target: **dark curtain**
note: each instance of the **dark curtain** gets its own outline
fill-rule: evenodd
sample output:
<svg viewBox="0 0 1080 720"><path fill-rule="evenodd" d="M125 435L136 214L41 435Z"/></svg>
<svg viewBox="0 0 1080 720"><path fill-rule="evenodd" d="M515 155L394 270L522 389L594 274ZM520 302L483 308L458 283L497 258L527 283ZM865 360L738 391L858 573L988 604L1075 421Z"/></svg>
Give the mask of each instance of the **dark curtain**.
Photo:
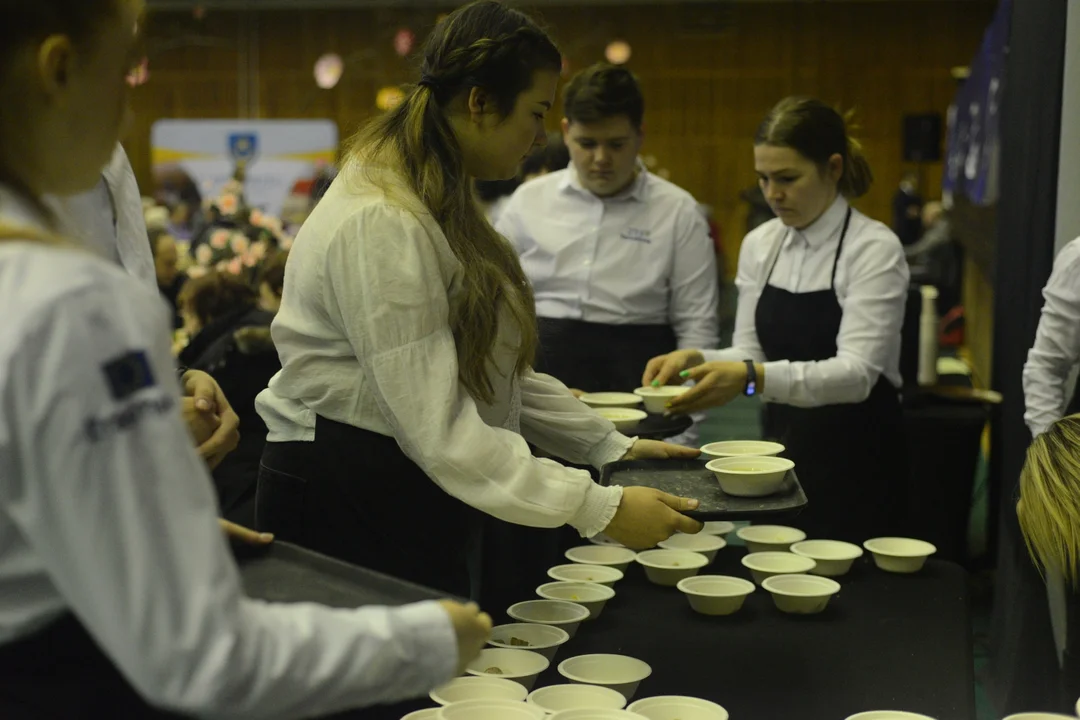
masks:
<svg viewBox="0 0 1080 720"><path fill-rule="evenodd" d="M1061 691L1061 675L1053 642L1045 586L1028 557L1018 527L1015 510L1016 486L1030 437L1023 420L1022 367L1033 341L1042 304L1041 291L1050 274L1054 248L1067 0L1021 0L1012 2L1011 30L1001 113L1000 195L998 213L993 358L994 387L1004 395L1001 413L993 425L991 473L998 516L998 562L991 633L991 695L999 715L1035 709L1068 712L1070 704Z"/></svg>

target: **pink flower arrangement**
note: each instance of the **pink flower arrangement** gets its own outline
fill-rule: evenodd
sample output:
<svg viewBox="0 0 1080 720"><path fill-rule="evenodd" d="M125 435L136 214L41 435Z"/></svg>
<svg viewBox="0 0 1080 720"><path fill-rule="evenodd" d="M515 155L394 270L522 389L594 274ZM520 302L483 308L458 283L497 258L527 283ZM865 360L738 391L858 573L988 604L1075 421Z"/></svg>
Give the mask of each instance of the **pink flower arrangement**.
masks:
<svg viewBox="0 0 1080 720"><path fill-rule="evenodd" d="M291 250L293 243L293 237L286 235L281 236L279 241L279 245L281 249L287 251Z"/></svg>
<svg viewBox="0 0 1080 720"><path fill-rule="evenodd" d="M256 261L260 261L266 257L267 251L266 241L260 240L252 244L249 253Z"/></svg>
<svg viewBox="0 0 1080 720"><path fill-rule="evenodd" d="M227 262L227 271L232 274L239 275L242 273L244 268L242 258L238 257L234 257L233 259Z"/></svg>
<svg viewBox="0 0 1080 720"><path fill-rule="evenodd" d="M265 227L266 217L260 209L254 209L250 211L249 219L249 223L254 226L259 227Z"/></svg>
<svg viewBox="0 0 1080 720"><path fill-rule="evenodd" d="M235 215L239 208L239 199L235 194L229 193L225 193L218 199L217 204L219 209L224 215L229 216Z"/></svg>
<svg viewBox="0 0 1080 720"><path fill-rule="evenodd" d="M205 276L208 272L207 268L199 265L194 265L189 267L187 271L188 278L195 279L200 278Z"/></svg>
<svg viewBox="0 0 1080 720"><path fill-rule="evenodd" d="M213 248L206 244L198 246L195 252L195 259L198 265L205 267L209 265L213 258Z"/></svg>
<svg viewBox="0 0 1080 720"><path fill-rule="evenodd" d="M213 232L210 237L209 244L212 249L217 250L224 250L228 247L230 239L230 233L228 230L220 229Z"/></svg>
<svg viewBox="0 0 1080 720"><path fill-rule="evenodd" d="M237 254L242 254L246 252L250 246L250 242L244 234L240 233L233 233L230 239L229 245L232 251Z"/></svg>

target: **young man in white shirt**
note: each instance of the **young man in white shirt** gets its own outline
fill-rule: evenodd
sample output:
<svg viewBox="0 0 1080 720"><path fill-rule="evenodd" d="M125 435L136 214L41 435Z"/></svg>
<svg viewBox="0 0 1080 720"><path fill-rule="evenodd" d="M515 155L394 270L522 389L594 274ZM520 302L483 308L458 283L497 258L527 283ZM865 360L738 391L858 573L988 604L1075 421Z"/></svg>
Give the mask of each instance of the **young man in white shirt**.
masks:
<svg viewBox="0 0 1080 720"><path fill-rule="evenodd" d="M638 157L643 139L644 98L635 76L623 67L596 64L575 76L565 89L563 131L572 165L524 184L510 199L496 228L513 243L534 289L541 337L538 368L574 388L590 392L613 390L628 391L640 386L641 370L650 357L674 348L713 347L718 341L718 289L715 253L706 222L691 194L648 172Z"/></svg>

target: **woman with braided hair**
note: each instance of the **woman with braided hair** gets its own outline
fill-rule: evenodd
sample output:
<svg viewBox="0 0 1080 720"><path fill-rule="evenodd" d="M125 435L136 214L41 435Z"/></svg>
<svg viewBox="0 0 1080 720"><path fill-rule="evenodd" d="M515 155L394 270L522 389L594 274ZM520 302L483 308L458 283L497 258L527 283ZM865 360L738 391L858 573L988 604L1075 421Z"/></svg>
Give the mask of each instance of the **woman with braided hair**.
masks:
<svg viewBox="0 0 1080 720"><path fill-rule="evenodd" d="M472 181L512 178L524 156L545 139L543 120L553 101L561 65L558 48L528 17L497 2L484 0L457 9L435 28L424 49L420 80L397 108L371 122L353 141L340 174L297 236L288 264L281 307L271 329L283 366L257 401L270 432L258 483L257 526L331 555L463 596L477 594L476 550L484 513L518 525L553 528L568 524L587 537L602 531L632 547L648 547L678 531L697 532L701 524L681 514L697 503L644 488L600 487L586 472L532 456L529 442L555 456L596 466L622 458L694 457L698 451L628 438L571 396L563 384L530 368L538 340L532 294L512 247L490 227L471 193Z"/></svg>

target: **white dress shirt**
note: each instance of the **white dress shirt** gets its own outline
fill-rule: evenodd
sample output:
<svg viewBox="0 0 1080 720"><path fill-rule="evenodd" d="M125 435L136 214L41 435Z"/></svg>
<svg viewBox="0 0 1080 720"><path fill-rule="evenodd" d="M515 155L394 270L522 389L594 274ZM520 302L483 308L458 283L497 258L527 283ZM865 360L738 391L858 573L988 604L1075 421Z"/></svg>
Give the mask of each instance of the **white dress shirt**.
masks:
<svg viewBox="0 0 1080 720"><path fill-rule="evenodd" d="M1064 416L1069 400L1067 396L1069 375L1080 360L1080 237L1063 246L1054 261L1052 273L1043 291L1045 301L1038 326L1033 347L1029 351L1023 371L1023 385L1026 411L1024 419L1033 437L1045 432L1049 426Z"/></svg>
<svg viewBox="0 0 1080 720"><path fill-rule="evenodd" d="M650 173L641 165L636 179L627 190L613 197L600 198L583 187L573 166L536 178L518 188L498 219L497 229L513 243L534 289L539 317L574 319L595 323L671 325L681 348L714 347L718 341L718 285L715 252L705 220L694 197L675 185Z"/></svg>
<svg viewBox="0 0 1080 720"><path fill-rule="evenodd" d="M271 604L244 598L238 572L218 523L213 485L178 413L180 394L169 346L167 316L155 293L121 270L88 252L19 241L0 242L0 478L0 643L8 643L39 630L66 611L73 613L126 679L153 705L186 715L241 718L302 718L422 694L454 675L457 657L456 639L447 614L434 602L397 608L332 609L312 604ZM0 225L44 229L45 219L13 193L0 189Z"/></svg>
<svg viewBox="0 0 1080 720"><path fill-rule="evenodd" d="M103 169L101 181L95 189L82 194L64 197L48 197L44 201L58 217L63 231L107 259L122 266L129 274L150 288L157 290L156 272L144 217L141 196L134 173L123 147L118 143L109 164Z"/></svg>
<svg viewBox="0 0 1080 720"><path fill-rule="evenodd" d="M844 220L849 206L842 196L812 225L801 231L786 227L778 218L767 222L746 236L740 251L736 283L739 293L732 348L705 352L706 361L738 361L750 359L764 363L765 376L763 400L803 407L864 402L882 374L898 389L902 386L899 364L901 333L909 284L909 269L899 240L888 227L854 210L836 268L835 290L843 315L837 338L837 356L825 360L797 362L781 359L766 361L754 324L757 304L769 273L769 261L777 243L782 243L769 284L797 294L828 289Z"/></svg>
<svg viewBox="0 0 1080 720"><path fill-rule="evenodd" d="M395 438L405 454L447 493L478 509L508 522L539 527L555 527L569 523L587 536L600 532L612 519L621 498L621 488L602 488L585 472L532 456L527 441L560 458L597 466L622 458L633 442L578 400L556 379L530 371L520 378L514 373L516 343L505 325L489 368L496 400L490 405L476 401L461 384L451 318L464 272L437 223L415 197L382 171L381 181L396 186L392 197L377 188L355 164L343 170L299 232L289 258L281 307L271 327L283 367L257 399L256 407L269 428L269 442L313 440L316 415ZM356 482L393 481L358 476Z"/></svg>

